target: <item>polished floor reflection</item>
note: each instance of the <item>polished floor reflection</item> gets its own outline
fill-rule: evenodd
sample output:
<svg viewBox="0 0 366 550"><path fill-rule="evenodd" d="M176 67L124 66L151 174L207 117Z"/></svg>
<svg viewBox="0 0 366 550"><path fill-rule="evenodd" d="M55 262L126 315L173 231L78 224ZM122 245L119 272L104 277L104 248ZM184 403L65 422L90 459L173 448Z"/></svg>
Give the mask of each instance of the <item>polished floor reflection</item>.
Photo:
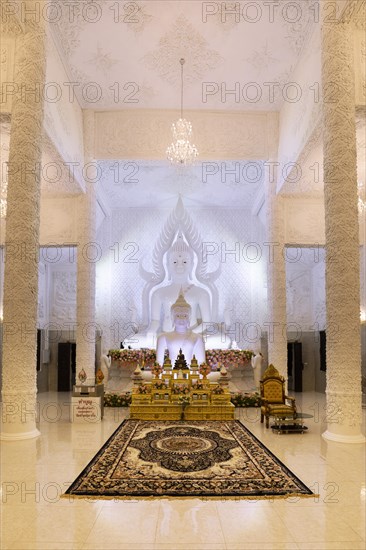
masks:
<svg viewBox="0 0 366 550"><path fill-rule="evenodd" d="M349 445L325 441L320 435L324 429L325 402L324 395L310 392L296 395L297 407L313 417L305 419L309 431L304 434L276 434L260 423L258 409L237 409L237 417L314 492L319 493L320 497L265 500L245 500L153 499L144 501L61 499L60 496L126 416L127 409L107 409L104 420L98 424L73 424L69 422L69 395L60 393L40 394L40 437L33 440L3 443L1 457L2 517L1 550L118 550L247 550L301 549L306 550L360 550L365 548L365 446L361 444Z"/></svg>

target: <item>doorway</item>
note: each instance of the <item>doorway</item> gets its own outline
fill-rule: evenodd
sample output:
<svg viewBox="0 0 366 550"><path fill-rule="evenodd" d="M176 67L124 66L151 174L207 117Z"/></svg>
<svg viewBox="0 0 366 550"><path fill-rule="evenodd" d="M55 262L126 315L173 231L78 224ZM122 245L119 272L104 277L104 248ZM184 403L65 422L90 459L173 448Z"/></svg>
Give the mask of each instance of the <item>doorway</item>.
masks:
<svg viewBox="0 0 366 550"><path fill-rule="evenodd" d="M297 392L302 392L302 373L303 369L302 354L302 342L288 342L287 347L287 362L288 384L288 389Z"/></svg>

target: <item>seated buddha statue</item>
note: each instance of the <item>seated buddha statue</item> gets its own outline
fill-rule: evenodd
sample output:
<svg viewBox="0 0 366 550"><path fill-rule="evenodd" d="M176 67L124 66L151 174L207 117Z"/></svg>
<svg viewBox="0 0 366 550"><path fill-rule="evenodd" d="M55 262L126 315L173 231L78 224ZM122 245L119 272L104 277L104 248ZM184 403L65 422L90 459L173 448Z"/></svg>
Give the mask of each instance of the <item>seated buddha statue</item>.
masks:
<svg viewBox="0 0 366 550"><path fill-rule="evenodd" d="M205 362L205 348L202 336L192 331L190 327L191 306L187 302L182 292L180 292L178 298L171 307L171 312L174 328L172 332L164 332L157 338L156 358L158 363L163 364L165 350L168 348L169 356L174 363L180 354L184 354L185 361L190 364L194 355L199 363Z"/></svg>
<svg viewBox="0 0 366 550"><path fill-rule="evenodd" d="M194 260L193 251L184 240L180 232L175 242L169 250L167 254L167 271L169 280L169 284L155 290L152 295L151 302L151 320L148 328L148 332L156 333L160 327L162 331L167 331L171 329L171 307L182 288L185 299L191 307L191 320L192 330L197 333L202 332L204 322L211 322L211 315L210 296L207 290L196 285L191 281Z"/></svg>
<svg viewBox="0 0 366 550"><path fill-rule="evenodd" d="M187 369L188 369L187 361L186 360L183 352L181 348L180 347L179 353L175 361L174 366L174 370Z"/></svg>
<svg viewBox="0 0 366 550"><path fill-rule="evenodd" d="M143 331L135 333L127 343L134 348L156 348L157 338L160 333L169 331L172 327L171 308L181 289L186 301L191 306L191 331L202 336L207 348L228 348L231 339L223 337L219 331L220 324L213 322L212 316L211 297L207 289L195 284L192 276L194 264L194 251L185 241L182 233L178 233L176 240L167 252L166 261L166 268L167 280L165 285L159 287L152 291L150 303L150 321L148 327Z"/></svg>

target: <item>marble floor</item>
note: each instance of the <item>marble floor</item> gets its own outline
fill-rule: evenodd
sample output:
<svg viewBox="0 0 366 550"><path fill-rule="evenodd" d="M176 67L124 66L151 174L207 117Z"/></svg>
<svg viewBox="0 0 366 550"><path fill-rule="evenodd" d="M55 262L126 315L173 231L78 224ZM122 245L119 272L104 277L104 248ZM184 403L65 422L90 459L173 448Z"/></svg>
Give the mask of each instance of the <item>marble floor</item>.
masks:
<svg viewBox="0 0 366 550"><path fill-rule="evenodd" d="M237 417L304 482L321 496L312 498L279 500L170 500L126 501L61 499L60 495L82 470L127 414L127 409L107 409L103 421L98 424L70 424L69 419L69 395L61 393L40 393L40 437L27 441L2 443L1 462L1 512L2 516L1 539L1 550L95 550L99 549L116 550L250 550L298 549L309 550L359 550L365 548L365 445L348 445L325 441L321 436L324 426L325 402L324 395L315 393L295 394L298 406L304 412L313 415L307 421L308 430L306 434L275 434L261 424L257 409L237 409Z"/></svg>

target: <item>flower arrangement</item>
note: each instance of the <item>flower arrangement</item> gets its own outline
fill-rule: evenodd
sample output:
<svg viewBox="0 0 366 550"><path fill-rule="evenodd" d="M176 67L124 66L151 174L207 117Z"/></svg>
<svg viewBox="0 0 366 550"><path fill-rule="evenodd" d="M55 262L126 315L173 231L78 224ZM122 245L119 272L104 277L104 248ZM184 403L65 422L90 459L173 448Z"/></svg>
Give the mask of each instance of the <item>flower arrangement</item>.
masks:
<svg viewBox="0 0 366 550"><path fill-rule="evenodd" d="M235 394L232 394L231 399L231 403L233 403L235 407L259 407L261 404L261 399L259 393L256 392L252 393L244 393L240 392Z"/></svg>
<svg viewBox="0 0 366 550"><path fill-rule="evenodd" d="M192 385L192 389L193 391L196 390L204 390L205 388L204 384L202 382L198 381L196 383Z"/></svg>
<svg viewBox="0 0 366 550"><path fill-rule="evenodd" d="M231 349L229 350L214 349L212 350L206 350L206 361L211 367L219 363L223 363L227 368L228 366L237 368L238 366L247 364L251 359L252 355L253 357L255 353L250 350Z"/></svg>
<svg viewBox="0 0 366 550"><path fill-rule="evenodd" d="M137 393L145 395L151 393L151 387L144 384L140 384L137 388Z"/></svg>
<svg viewBox="0 0 366 550"><path fill-rule="evenodd" d="M178 400L179 404L180 404L184 407L188 406L189 405L191 401L189 396L184 395L180 395Z"/></svg>
<svg viewBox="0 0 366 550"><path fill-rule="evenodd" d="M142 358L145 362L146 363L154 363L156 360L156 351L155 349L145 348L141 348L140 353L141 351L142 357Z"/></svg>
<svg viewBox="0 0 366 550"><path fill-rule="evenodd" d="M159 363L155 362L154 365L151 370L152 374L157 377L163 372L163 368L162 367Z"/></svg>
<svg viewBox="0 0 366 550"><path fill-rule="evenodd" d="M189 395L190 393L190 391L187 385L183 385L175 384L172 387L172 393L176 395Z"/></svg>
<svg viewBox="0 0 366 550"><path fill-rule="evenodd" d="M212 393L216 395L220 395L224 394L224 388L222 386L218 385L213 388Z"/></svg>
<svg viewBox="0 0 366 550"><path fill-rule="evenodd" d="M203 376L205 377L206 376L211 372L211 367L206 363L202 363L199 368L199 373Z"/></svg>
<svg viewBox="0 0 366 550"><path fill-rule="evenodd" d="M128 407L131 403L132 398L131 397L131 393L127 392L122 394L109 393L105 393L104 396L104 406L107 407Z"/></svg>
<svg viewBox="0 0 366 550"><path fill-rule="evenodd" d="M144 348L140 350L124 349L111 349L108 353L112 360L118 360L122 362L138 362L151 363L156 361L156 351L152 349Z"/></svg>
<svg viewBox="0 0 366 550"><path fill-rule="evenodd" d="M117 349L110 349L108 352L108 354L111 358L113 360L120 360L121 358L121 351L123 350Z"/></svg>
<svg viewBox="0 0 366 550"><path fill-rule="evenodd" d="M162 390L167 389L167 387L166 383L162 380L158 380L153 383L153 388L158 390Z"/></svg>

